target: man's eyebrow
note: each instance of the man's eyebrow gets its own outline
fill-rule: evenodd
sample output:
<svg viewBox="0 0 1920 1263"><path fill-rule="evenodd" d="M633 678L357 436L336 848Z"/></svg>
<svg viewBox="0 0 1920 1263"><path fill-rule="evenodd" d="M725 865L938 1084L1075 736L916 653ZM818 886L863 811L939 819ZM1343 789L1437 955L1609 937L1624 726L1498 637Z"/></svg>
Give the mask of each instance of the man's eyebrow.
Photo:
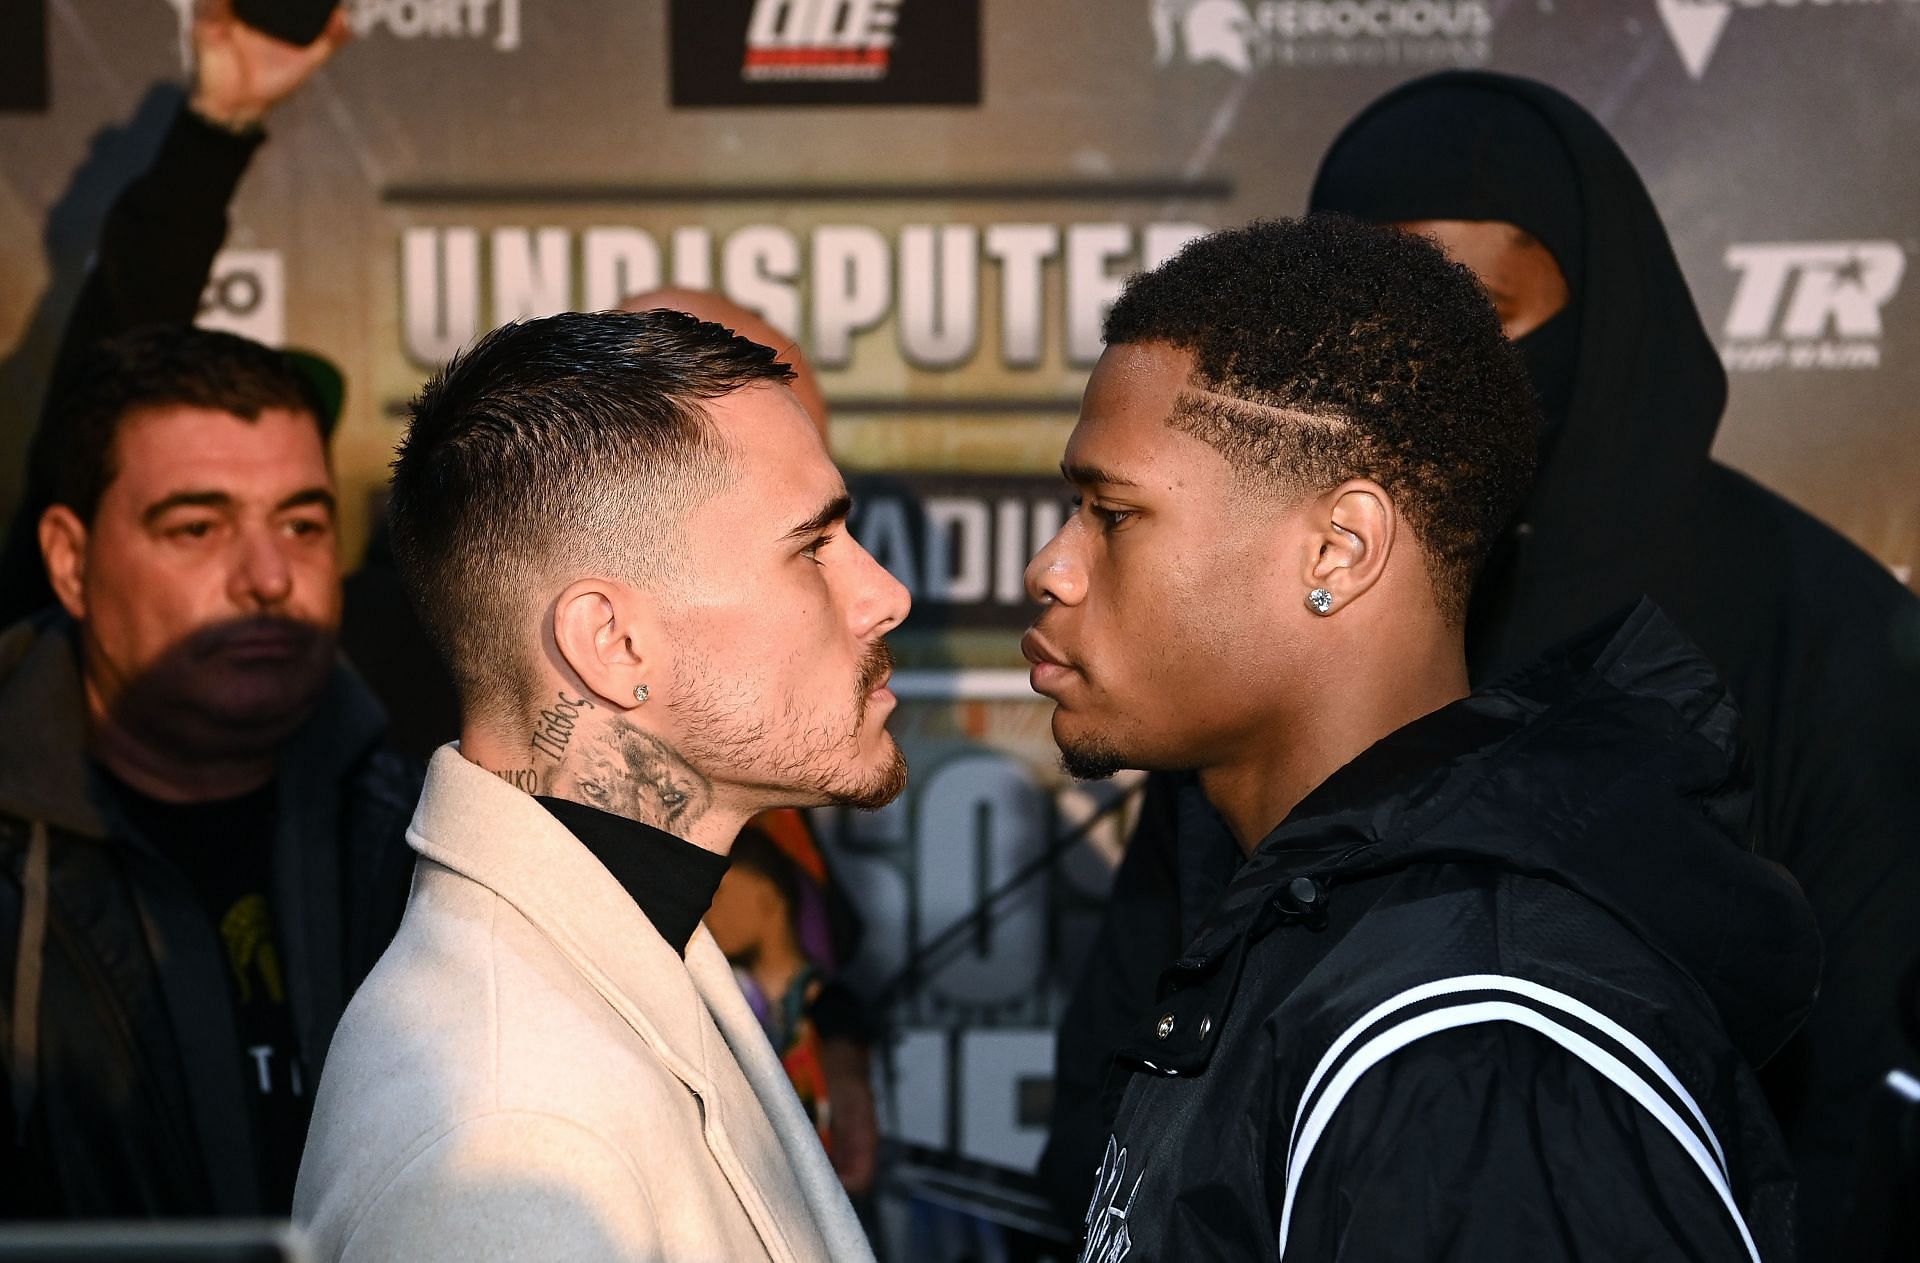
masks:
<svg viewBox="0 0 1920 1263"><path fill-rule="evenodd" d="M172 510L183 507L201 507L225 510L233 507L233 497L225 492L214 490L176 492L164 497L147 507L142 514L142 524L151 526Z"/></svg>
<svg viewBox="0 0 1920 1263"><path fill-rule="evenodd" d="M824 505L807 519L790 529L782 538L790 540L817 534L827 527L847 518L852 508L852 499L843 489L837 496Z"/></svg>
<svg viewBox="0 0 1920 1263"><path fill-rule="evenodd" d="M304 489L285 497L276 507L275 511L279 512L311 505L318 505L326 509L331 516L337 509L337 499L332 491L324 487L317 486Z"/></svg>
<svg viewBox="0 0 1920 1263"><path fill-rule="evenodd" d="M1063 477L1070 483L1081 486L1092 485L1103 485L1121 487L1134 487L1139 485L1135 481L1119 476L1097 466L1080 462L1070 464L1063 461L1060 467Z"/></svg>

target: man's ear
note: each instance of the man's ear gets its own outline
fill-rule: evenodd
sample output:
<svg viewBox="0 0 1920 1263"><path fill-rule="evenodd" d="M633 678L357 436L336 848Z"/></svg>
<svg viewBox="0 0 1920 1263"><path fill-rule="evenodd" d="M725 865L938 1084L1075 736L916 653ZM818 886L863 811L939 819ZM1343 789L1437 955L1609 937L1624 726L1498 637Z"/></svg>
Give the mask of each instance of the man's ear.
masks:
<svg viewBox="0 0 1920 1263"><path fill-rule="evenodd" d="M44 511L38 524L38 539L51 587L63 608L75 621L86 618L85 581L89 532L87 526L71 508L63 504L54 504Z"/></svg>
<svg viewBox="0 0 1920 1263"><path fill-rule="evenodd" d="M1395 545L1399 518L1390 496L1378 483L1367 479L1352 479L1313 501L1311 507L1310 555L1305 566L1303 601L1311 591L1322 590L1331 595L1331 603L1323 613L1335 613L1366 594L1380 578Z"/></svg>
<svg viewBox="0 0 1920 1263"><path fill-rule="evenodd" d="M655 625L650 601L626 584L604 579L581 579L566 587L554 605L552 630L555 647L564 664L591 694L593 700L616 711L634 710L646 695L637 691L639 686L658 687L659 681L649 679L649 668L656 666Z"/></svg>

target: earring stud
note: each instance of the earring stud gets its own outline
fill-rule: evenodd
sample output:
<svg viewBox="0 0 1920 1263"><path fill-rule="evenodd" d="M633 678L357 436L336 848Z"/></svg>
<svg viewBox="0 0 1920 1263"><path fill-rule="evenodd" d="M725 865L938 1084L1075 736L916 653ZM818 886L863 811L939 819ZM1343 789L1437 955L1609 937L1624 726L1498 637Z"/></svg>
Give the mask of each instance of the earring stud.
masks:
<svg viewBox="0 0 1920 1263"><path fill-rule="evenodd" d="M1306 596L1306 602L1315 613L1322 616L1328 615L1333 608L1334 600L1332 593L1324 588L1315 588Z"/></svg>
<svg viewBox="0 0 1920 1263"><path fill-rule="evenodd" d="M636 704L644 704L648 701L650 694L649 686L643 683L635 686L633 692Z"/></svg>

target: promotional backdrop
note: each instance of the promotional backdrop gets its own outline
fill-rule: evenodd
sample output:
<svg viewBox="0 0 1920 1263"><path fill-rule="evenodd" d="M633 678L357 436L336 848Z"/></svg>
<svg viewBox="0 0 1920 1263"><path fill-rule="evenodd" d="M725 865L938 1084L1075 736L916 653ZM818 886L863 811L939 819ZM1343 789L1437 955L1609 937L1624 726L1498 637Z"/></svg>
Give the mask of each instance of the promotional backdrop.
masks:
<svg viewBox="0 0 1920 1263"><path fill-rule="evenodd" d="M1031 1164L1042 1137L1053 1022L1107 882L1125 822L1110 814L1080 842L1052 847L1121 791L1065 786L1015 645L1026 611L1020 570L1066 509L1055 468L1118 284L1205 229L1300 211L1321 151L1352 113L1395 83L1441 67L1484 66L1535 76L1572 93L1608 125L1649 183L1734 383L1716 454L1826 519L1908 580L1920 547L1919 286L1906 273L1920 246L1920 4L1910 0L1122 0L1052 5L979 0L351 0L358 38L279 114L245 184L203 319L273 342L315 348L342 366L350 386L337 448L350 556L357 555L409 394L452 351L497 321L600 306L661 283L719 288L801 338L834 406L833 447L861 497L852 529L915 593L897 726L916 771L908 796L885 812L824 822L837 863L869 921L855 975L893 1026L885 1094L892 1134L935 1150L1015 1167ZM52 0L24 6L0 131L0 345L17 347L0 377L0 475L15 481L48 352L106 201L143 165L177 98L190 0Z"/></svg>

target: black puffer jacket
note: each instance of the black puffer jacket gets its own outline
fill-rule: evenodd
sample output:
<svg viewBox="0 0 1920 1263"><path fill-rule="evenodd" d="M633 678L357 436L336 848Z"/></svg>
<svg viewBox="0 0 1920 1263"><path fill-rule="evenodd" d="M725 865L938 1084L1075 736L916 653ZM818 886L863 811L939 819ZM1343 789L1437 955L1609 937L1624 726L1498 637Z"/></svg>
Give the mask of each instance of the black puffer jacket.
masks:
<svg viewBox="0 0 1920 1263"><path fill-rule="evenodd" d="M226 953L215 928L177 867L119 818L89 772L81 682L67 621L46 617L13 627L0 645L0 1220L286 1214L263 1190ZM282 756L271 890L296 1040L315 1081L342 1009L397 929L410 881L413 854L403 838L420 787L420 772L383 744L384 717L364 686L343 667L336 671L317 711L290 741Z"/></svg>
<svg viewBox="0 0 1920 1263"><path fill-rule="evenodd" d="M1117 1112L1089 1211L1084 1259L1105 1263L1197 1259L1788 1259L1792 1254L1792 1170L1751 1068L1786 1041L1814 1002L1820 955L1811 914L1793 879L1741 843L1746 801L1733 713L1714 674L1650 604L1620 625L1389 736L1325 782L1254 852L1161 986L1108 1075ZM1222 827L1191 786L1180 804L1183 831Z"/></svg>

